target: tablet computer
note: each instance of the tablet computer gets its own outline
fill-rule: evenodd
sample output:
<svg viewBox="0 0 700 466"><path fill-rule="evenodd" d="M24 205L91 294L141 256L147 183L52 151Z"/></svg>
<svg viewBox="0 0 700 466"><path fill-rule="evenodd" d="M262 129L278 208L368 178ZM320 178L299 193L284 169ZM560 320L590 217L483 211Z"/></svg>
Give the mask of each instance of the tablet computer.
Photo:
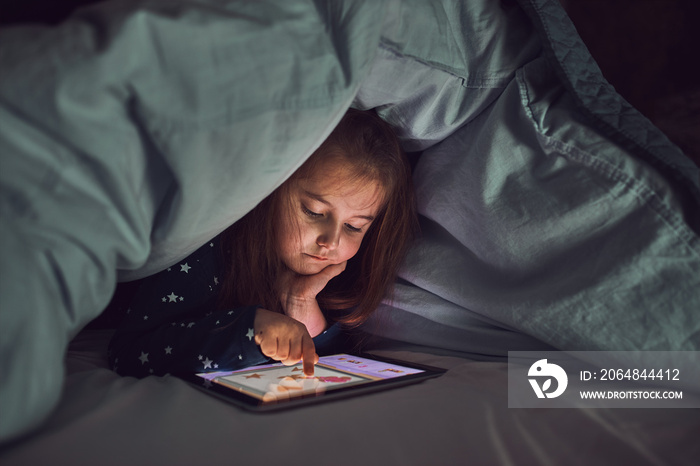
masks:
<svg viewBox="0 0 700 466"><path fill-rule="evenodd" d="M355 396L360 394L393 388L438 376L444 373L443 369L371 355L336 354L320 357L313 376L304 375L301 363L291 366L276 363L249 367L245 369L233 371L178 375L199 388L241 407L256 411L270 411L297 407L313 403Z"/></svg>

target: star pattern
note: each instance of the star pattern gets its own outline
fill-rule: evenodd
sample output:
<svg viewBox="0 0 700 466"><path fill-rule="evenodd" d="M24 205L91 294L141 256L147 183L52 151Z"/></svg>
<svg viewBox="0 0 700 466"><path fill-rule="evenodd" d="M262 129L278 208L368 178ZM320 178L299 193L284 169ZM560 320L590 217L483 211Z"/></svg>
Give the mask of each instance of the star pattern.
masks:
<svg viewBox="0 0 700 466"><path fill-rule="evenodd" d="M117 333L120 343L119 348L110 348L110 366L120 374L140 377L190 371L233 370L264 363L268 361L254 341L255 331L254 327L255 307L219 309L217 300L219 287L224 271L218 257L223 253L216 238L171 268L140 280L138 290L128 305L129 311Z"/></svg>

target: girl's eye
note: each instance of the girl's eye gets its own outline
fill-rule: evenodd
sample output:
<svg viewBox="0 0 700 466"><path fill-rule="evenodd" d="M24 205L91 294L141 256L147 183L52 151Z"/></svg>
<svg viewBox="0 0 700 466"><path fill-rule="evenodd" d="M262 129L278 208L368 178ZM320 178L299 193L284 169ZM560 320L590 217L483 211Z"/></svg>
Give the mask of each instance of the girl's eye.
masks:
<svg viewBox="0 0 700 466"><path fill-rule="evenodd" d="M312 211L305 206L302 205L302 209L304 213L310 217L315 218L321 217L323 215L322 214L315 212Z"/></svg>
<svg viewBox="0 0 700 466"><path fill-rule="evenodd" d="M318 213L311 210L302 204L302 210L304 214L311 218L318 218L323 217L324 213ZM346 223L345 227L349 232L354 233L362 233L362 228L355 227L350 224Z"/></svg>

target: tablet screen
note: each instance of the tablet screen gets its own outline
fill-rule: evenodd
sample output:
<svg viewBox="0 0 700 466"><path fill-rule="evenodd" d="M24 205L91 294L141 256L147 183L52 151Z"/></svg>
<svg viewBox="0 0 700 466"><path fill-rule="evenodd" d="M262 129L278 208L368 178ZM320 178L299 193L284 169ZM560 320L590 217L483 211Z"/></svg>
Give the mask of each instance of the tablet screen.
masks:
<svg viewBox="0 0 700 466"><path fill-rule="evenodd" d="M368 385L385 385L391 381L395 382L437 375L433 368L391 362L374 357L358 356L347 354L320 357L313 376L304 375L301 363L293 366L286 366L279 363L256 366L236 371L201 373L196 375L204 380L204 384L209 387L220 386L258 401L249 403L256 405L274 404L298 398L318 397L336 391L346 391L352 387ZM222 390L217 390L220 395Z"/></svg>

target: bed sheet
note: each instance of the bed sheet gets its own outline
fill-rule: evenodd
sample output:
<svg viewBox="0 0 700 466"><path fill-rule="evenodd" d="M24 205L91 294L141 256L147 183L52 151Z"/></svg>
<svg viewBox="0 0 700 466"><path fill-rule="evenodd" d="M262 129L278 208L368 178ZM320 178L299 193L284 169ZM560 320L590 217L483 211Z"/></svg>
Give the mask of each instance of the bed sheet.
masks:
<svg viewBox="0 0 700 466"><path fill-rule="evenodd" d="M178 379L150 377L142 380L117 375L106 368L105 348L111 331L85 331L72 342L66 358L67 378L58 408L36 434L0 452L0 463L6 466L47 464L60 465L141 465L152 464L187 465L202 463L339 465L512 464L582 464L691 465L700 452L694 438L700 424L696 409L511 409L507 407L507 367L505 363L477 361L457 355L435 355L418 346L377 350L382 355L447 368L448 372L441 377L398 389L284 412L261 414L246 412L203 393Z"/></svg>

